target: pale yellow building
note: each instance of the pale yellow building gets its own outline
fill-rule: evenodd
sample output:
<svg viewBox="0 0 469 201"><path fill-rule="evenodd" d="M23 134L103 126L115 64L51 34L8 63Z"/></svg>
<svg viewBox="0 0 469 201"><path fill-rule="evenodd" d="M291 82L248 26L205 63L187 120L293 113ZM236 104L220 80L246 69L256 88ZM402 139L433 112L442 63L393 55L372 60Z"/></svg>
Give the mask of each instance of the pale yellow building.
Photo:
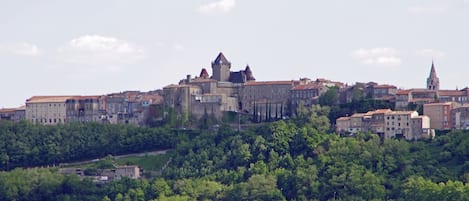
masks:
<svg viewBox="0 0 469 201"><path fill-rule="evenodd" d="M385 138L399 137L403 137L406 139L412 139L412 119L413 117L417 117L419 116L418 112L414 111L393 111L385 114L384 117L385 122L384 127L385 125L384 133Z"/></svg>
<svg viewBox="0 0 469 201"><path fill-rule="evenodd" d="M67 112L66 101L74 96L35 96L30 98L26 102L26 120L34 123L48 125L53 125L66 122Z"/></svg>
<svg viewBox="0 0 469 201"><path fill-rule="evenodd" d="M412 140L422 138L434 137L434 132L430 127L430 118L424 115L420 115L415 111L393 111L389 109L378 109L380 110L370 111L366 113L356 113L349 117L341 117L336 120L336 131L340 133L346 133L355 134L359 132L371 132L378 135L383 138L386 139L397 137L402 137L408 140Z"/></svg>
<svg viewBox="0 0 469 201"><path fill-rule="evenodd" d="M339 133L349 133L350 125L350 117L341 117L336 120L336 132Z"/></svg>

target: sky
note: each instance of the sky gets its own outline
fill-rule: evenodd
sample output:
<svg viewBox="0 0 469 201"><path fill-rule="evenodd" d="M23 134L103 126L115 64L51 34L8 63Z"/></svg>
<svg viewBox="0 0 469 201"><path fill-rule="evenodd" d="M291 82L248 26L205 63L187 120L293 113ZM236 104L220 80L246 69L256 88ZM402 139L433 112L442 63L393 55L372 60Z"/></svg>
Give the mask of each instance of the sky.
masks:
<svg viewBox="0 0 469 201"><path fill-rule="evenodd" d="M98 95L129 90L150 91L175 83L189 75L196 76L205 67L211 75L211 63L221 51L232 64L231 71L239 71L249 64L257 81L325 78L350 84L372 81L384 84L392 84L402 88L425 88L433 59L442 89L461 89L469 85L469 26L469 0L289 0L98 0L82 0L78 1L48 0L35 1L29 0L0 0L0 65L1 85L0 108L23 106L27 98L37 95Z"/></svg>

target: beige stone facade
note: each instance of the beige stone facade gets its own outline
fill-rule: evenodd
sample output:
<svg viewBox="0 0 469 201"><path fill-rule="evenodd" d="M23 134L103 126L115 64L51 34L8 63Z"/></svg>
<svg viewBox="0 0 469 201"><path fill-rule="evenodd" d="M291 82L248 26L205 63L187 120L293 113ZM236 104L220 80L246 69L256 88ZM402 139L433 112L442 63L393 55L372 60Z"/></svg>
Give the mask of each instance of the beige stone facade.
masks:
<svg viewBox="0 0 469 201"><path fill-rule="evenodd" d="M452 108L456 106L456 104L451 102L446 102L448 103L442 103L424 104L423 111L424 111L424 115L426 115L430 117L430 128L437 130L450 130L451 128L451 112Z"/></svg>
<svg viewBox="0 0 469 201"><path fill-rule="evenodd" d="M259 108L264 108L266 104L276 107L281 107L280 110L286 112L288 108L290 92L291 88L301 83L298 81L269 81L265 82L249 82L245 83L241 89L240 93L241 101L241 110L247 113L251 113L254 111L254 107L258 107L259 109L258 112L263 111L259 116L264 116L267 111Z"/></svg>
<svg viewBox="0 0 469 201"><path fill-rule="evenodd" d="M345 133L351 133L350 128L350 117L341 117L336 120L336 133L340 133L338 134Z"/></svg>
<svg viewBox="0 0 469 201"><path fill-rule="evenodd" d="M403 137L406 139L413 139L412 126L412 118L417 117L420 115L415 111L394 111L392 112L386 113L384 116L385 123L384 132L385 139L396 137Z"/></svg>
<svg viewBox="0 0 469 201"><path fill-rule="evenodd" d="M66 101L69 99L74 97L72 96L34 96L26 101L26 120L27 120L33 123L48 125L53 125L66 122L67 112Z"/></svg>
<svg viewBox="0 0 469 201"><path fill-rule="evenodd" d="M428 116L419 116L416 111L392 111L388 109L378 109L380 110L370 111L366 113L356 113L349 117L341 117L336 120L336 132L343 134L355 134L359 132L371 132L378 135L384 139L398 137L402 137L408 140L410 140L433 136L430 127L430 120Z"/></svg>

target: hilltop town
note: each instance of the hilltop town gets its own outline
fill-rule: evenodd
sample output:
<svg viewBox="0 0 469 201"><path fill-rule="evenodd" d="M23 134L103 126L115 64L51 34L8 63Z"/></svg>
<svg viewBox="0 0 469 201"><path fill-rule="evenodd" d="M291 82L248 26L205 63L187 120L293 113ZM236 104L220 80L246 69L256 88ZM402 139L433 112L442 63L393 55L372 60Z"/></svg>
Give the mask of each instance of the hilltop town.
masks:
<svg viewBox="0 0 469 201"><path fill-rule="evenodd" d="M175 84L171 84L160 89L148 92L130 91L92 96L69 95L57 96L33 96L26 100L25 105L17 108L8 108L0 109L0 120L20 121L25 120L36 124L51 125L73 122L99 122L103 123L145 125L152 120L162 119L172 114L183 126L192 119L200 119L208 116L220 120L227 114L242 116L254 123L288 118L294 114L299 105L308 106L320 103L320 97L326 94L333 95L329 105L347 104L362 99L378 100L387 103L391 107L369 111L346 114L335 120L336 133L351 135L361 131L370 131L384 138L401 137L408 139L431 138L437 130L469 129L469 105L468 107L469 88L450 90L440 89L440 83L434 63L431 64L430 71L425 88L402 89L390 84L381 84L373 82L349 84L320 78L315 79L303 78L292 80L256 81L254 69L249 66L233 71L231 63L222 52L211 62L211 76L206 68L201 69L198 76L189 75Z"/></svg>

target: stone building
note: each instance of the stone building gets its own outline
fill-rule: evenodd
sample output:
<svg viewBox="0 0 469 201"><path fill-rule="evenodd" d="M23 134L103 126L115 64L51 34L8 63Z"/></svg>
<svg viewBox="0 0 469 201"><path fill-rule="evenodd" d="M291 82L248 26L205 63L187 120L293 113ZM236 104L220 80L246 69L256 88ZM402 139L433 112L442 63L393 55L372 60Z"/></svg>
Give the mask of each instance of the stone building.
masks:
<svg viewBox="0 0 469 201"><path fill-rule="evenodd" d="M24 106L20 106L22 107L14 108L4 108L0 109L0 120L4 120L16 122L20 121L25 120L25 111L26 107Z"/></svg>
<svg viewBox="0 0 469 201"><path fill-rule="evenodd" d="M105 100L105 115L102 119L103 121L115 124L120 123L138 125L143 125L148 114L149 106L153 104L163 104L163 98L158 91L153 91L148 92L132 91L125 91L123 92L110 94L106 95Z"/></svg>
<svg viewBox="0 0 469 201"><path fill-rule="evenodd" d="M347 134L352 133L352 130L349 129L351 128L350 126L351 120L350 122L350 117L341 117L336 120L336 133L341 134Z"/></svg>
<svg viewBox="0 0 469 201"><path fill-rule="evenodd" d="M211 77L205 68L203 68L198 76L193 78L189 75L187 75L186 79L181 80L178 85L169 85L163 88L164 106L174 108L175 112L179 114L186 114L193 117L198 118L202 117L207 112L218 118L221 118L223 112L238 112L240 108L240 91L243 85L246 83L255 81L251 68L248 65L244 70L236 71L231 71L231 62L227 60L223 53L219 53L215 60L211 63L212 69L212 75Z"/></svg>
<svg viewBox="0 0 469 201"><path fill-rule="evenodd" d="M342 83L319 78L313 81L306 78L302 78L304 79L300 79L300 84L293 87L290 91L290 104L293 111L299 104L301 102L306 106L310 106L318 103L318 97L328 91L330 87L335 87L340 88L344 87Z"/></svg>
<svg viewBox="0 0 469 201"><path fill-rule="evenodd" d="M26 100L26 120L37 124L52 125L61 123L65 123L67 118L67 109L66 104L67 100L72 98L75 96L34 96Z"/></svg>
<svg viewBox="0 0 469 201"><path fill-rule="evenodd" d="M455 108L454 107L451 111L451 121L450 121L452 129L469 130L469 105L463 105L463 106Z"/></svg>
<svg viewBox="0 0 469 201"><path fill-rule="evenodd" d="M428 116L422 115L420 117L416 111L392 111L388 109L379 109L381 110L370 111L366 113L356 113L349 117L341 117L336 120L336 131L341 134L354 134L360 132L371 132L378 135L382 138L385 139L397 137L402 137L408 140L412 140L422 138L430 138L434 136L434 132L430 127L430 120Z"/></svg>
<svg viewBox="0 0 469 201"><path fill-rule="evenodd" d="M397 92L398 91L396 86L386 84L382 84L380 85L369 85L367 88L367 96L377 100L390 100L394 101L395 100L395 96Z"/></svg>
<svg viewBox="0 0 469 201"><path fill-rule="evenodd" d="M105 96L78 96L80 97L75 97L67 99L65 103L66 103L66 122L99 122L102 118L105 113Z"/></svg>
<svg viewBox="0 0 469 201"><path fill-rule="evenodd" d="M403 137L406 139L413 139L412 126L411 124L412 118L417 117L419 116L417 112L415 111L394 111L385 114L384 119L385 124L384 125L384 135L385 139L396 137Z"/></svg>
<svg viewBox="0 0 469 201"><path fill-rule="evenodd" d="M430 118L430 128L437 130L449 130L452 128L451 115L451 110L456 107L457 107L457 104L453 102L447 102L445 103L440 103L424 104L423 109L424 115L429 116Z"/></svg>
<svg viewBox="0 0 469 201"><path fill-rule="evenodd" d="M273 117L277 116L278 117L288 115L290 110L289 106L290 94L290 90L295 86L299 85L302 82L293 80L291 81L253 81L245 83L240 90L240 108L244 113L248 113L250 114L254 112L260 117L264 117L267 115L273 118Z"/></svg>

